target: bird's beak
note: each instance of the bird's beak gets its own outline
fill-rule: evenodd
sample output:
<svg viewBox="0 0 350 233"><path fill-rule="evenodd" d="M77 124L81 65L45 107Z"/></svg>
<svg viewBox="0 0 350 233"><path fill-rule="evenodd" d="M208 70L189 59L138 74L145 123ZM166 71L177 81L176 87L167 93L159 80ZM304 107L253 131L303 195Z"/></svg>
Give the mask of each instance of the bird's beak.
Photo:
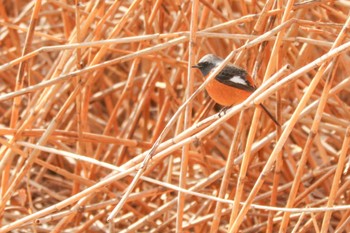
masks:
<svg viewBox="0 0 350 233"><path fill-rule="evenodd" d="M199 68L199 66L198 65L195 65L191 66L191 68Z"/></svg>

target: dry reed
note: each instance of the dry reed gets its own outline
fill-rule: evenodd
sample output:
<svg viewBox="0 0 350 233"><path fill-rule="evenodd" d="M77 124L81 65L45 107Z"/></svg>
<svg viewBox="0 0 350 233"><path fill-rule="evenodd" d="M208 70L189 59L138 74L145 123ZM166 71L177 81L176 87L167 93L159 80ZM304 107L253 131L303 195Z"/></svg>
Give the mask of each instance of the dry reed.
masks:
<svg viewBox="0 0 350 233"><path fill-rule="evenodd" d="M170 1L166 0L102 1L38 1L7 1L0 5L0 60L0 171L1 177L0 232L258 232L350 232L349 168L350 118L350 39L350 3L345 0L266 0ZM229 62L239 65L251 73L259 87L247 100L219 114L220 107L210 101L203 88L211 77L204 83L199 72L190 68L202 55L213 53L226 59L220 68ZM278 127L256 106L263 102L283 126Z"/></svg>

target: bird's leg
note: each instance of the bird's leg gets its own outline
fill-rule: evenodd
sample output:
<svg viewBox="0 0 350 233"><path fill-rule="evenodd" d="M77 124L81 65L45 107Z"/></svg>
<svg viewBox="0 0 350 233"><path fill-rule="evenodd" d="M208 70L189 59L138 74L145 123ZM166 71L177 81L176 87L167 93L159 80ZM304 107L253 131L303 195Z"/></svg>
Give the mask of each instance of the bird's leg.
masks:
<svg viewBox="0 0 350 233"><path fill-rule="evenodd" d="M218 115L219 117L220 118L225 115L228 109L232 107L232 105L230 106L225 106L220 109L222 110L220 110Z"/></svg>

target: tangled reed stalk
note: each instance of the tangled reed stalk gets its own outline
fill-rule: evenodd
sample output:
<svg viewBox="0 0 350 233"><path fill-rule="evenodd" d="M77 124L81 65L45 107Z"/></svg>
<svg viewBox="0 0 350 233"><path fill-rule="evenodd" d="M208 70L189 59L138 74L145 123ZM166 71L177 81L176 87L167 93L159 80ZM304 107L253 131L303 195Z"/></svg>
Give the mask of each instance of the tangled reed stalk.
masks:
<svg viewBox="0 0 350 233"><path fill-rule="evenodd" d="M4 1L0 9L0 60L0 171L1 177L0 232L268 232L350 232L349 166L350 116L350 77L349 2L345 0L255 0L181 1L159 0L109 1L38 1ZM250 98L220 114L220 106L215 105L207 96L200 73L190 68L204 55L210 52L246 69L252 76L259 87ZM262 102L276 117L282 126L278 128L258 106Z"/></svg>

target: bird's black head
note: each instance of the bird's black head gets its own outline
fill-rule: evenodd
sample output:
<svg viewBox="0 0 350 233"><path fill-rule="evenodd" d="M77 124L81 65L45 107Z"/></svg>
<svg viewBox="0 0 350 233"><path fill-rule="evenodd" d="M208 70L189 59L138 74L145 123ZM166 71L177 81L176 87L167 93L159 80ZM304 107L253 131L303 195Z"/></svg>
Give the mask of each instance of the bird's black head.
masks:
<svg viewBox="0 0 350 233"><path fill-rule="evenodd" d="M219 64L224 60L212 54L207 54L200 59L197 65L192 66L192 68L198 68L201 72L203 76L206 76L210 73L212 69L219 65Z"/></svg>

